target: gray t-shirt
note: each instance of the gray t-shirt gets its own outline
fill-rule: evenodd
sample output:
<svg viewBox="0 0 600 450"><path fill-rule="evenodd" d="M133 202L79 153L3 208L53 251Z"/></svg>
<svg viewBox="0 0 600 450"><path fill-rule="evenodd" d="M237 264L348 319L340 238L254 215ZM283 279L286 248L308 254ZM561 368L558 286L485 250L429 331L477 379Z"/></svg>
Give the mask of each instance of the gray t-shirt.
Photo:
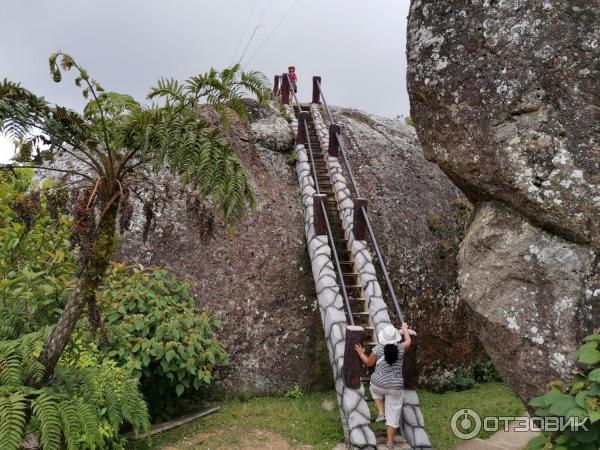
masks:
<svg viewBox="0 0 600 450"><path fill-rule="evenodd" d="M380 344L374 347L372 351L375 353L377 360L375 368L370 380L371 383L383 389L392 389L399 390L403 389L403 384L402 369L404 349L403 343L398 343L398 358L395 363L390 365L384 358L384 346Z"/></svg>

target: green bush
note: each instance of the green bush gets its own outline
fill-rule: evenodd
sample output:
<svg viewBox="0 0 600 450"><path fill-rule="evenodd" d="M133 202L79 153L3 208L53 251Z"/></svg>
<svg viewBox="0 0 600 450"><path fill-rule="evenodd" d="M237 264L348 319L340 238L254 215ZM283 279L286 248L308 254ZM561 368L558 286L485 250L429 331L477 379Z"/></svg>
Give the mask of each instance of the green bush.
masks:
<svg viewBox="0 0 600 450"><path fill-rule="evenodd" d="M501 381L500 377L495 368L490 358L475 366L473 370L473 377L477 383L485 383L495 381Z"/></svg>
<svg viewBox="0 0 600 450"><path fill-rule="evenodd" d="M213 333L221 326L220 321L210 316L207 312L197 313L190 284L179 280L166 270L145 268L113 264L113 269L102 289L98 302L106 323L109 348L106 354L140 378L144 392L153 408L153 412L169 413L169 405L187 391L196 391L210 384L214 367L228 364L228 356Z"/></svg>
<svg viewBox="0 0 600 450"><path fill-rule="evenodd" d="M560 432L545 432L540 436L531 440L528 445L529 450L547 449L562 450L598 450L600 442L600 328L596 333L585 338L582 345L576 354L580 367L574 371L573 380L568 384L561 381L550 383L548 392L542 396L533 399L528 403L536 409L536 415L546 417L577 417L585 421L588 431L581 429L573 431L567 430Z"/></svg>
<svg viewBox="0 0 600 450"><path fill-rule="evenodd" d="M62 310L72 283L75 278L75 254L70 250L71 223L69 219L56 213L50 206L54 191L49 188L41 193L31 191L31 173L20 171L13 179L4 178L0 183L0 309L3 319L0 323L0 339L10 339L55 323Z"/></svg>
<svg viewBox="0 0 600 450"><path fill-rule="evenodd" d="M75 279L75 266L76 252L71 249L71 221L60 213L60 192L58 187L47 184L41 192L33 192L30 171L19 171L13 175L0 177L0 447L4 450L18 449L27 434L37 436L44 450L61 449L118 449L122 447L118 432L125 423L137 431L149 427L149 414L136 379L114 363L100 361L99 355L93 348L77 342L70 344L60 361L49 386L34 387L44 374L44 368L37 360L51 326L55 324Z"/></svg>
<svg viewBox="0 0 600 450"><path fill-rule="evenodd" d="M448 390L457 391L462 391L470 389L475 386L475 380L471 371L469 371L463 368L458 368L452 377L449 381Z"/></svg>

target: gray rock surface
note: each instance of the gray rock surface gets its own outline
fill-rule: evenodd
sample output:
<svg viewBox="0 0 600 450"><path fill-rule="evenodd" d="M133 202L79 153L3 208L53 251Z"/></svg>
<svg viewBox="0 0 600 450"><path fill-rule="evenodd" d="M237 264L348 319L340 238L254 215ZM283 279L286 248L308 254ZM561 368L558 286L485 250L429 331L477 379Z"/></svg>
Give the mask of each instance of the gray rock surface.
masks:
<svg viewBox="0 0 600 450"><path fill-rule="evenodd" d="M408 83L412 115L426 158L436 163L476 203L495 201L482 207L468 232L460 254L460 294L469 307L469 319L505 381L525 399L540 393L547 382L567 374L580 338L591 330L590 323L600 324L597 295L596 254L600 245L600 106L600 6L596 0L567 1L527 0L461 0L449 3L430 0L412 0L408 28Z"/></svg>
<svg viewBox="0 0 600 450"><path fill-rule="evenodd" d="M219 337L230 355L231 365L219 373L221 386L231 392L258 393L284 392L298 382L305 388L331 386L331 379L304 236L302 210L296 178L283 150L291 151L292 134L286 121L275 111L265 109L248 124L234 123L228 133L252 179L259 206L255 213L249 213L230 236L220 218L209 203L202 204L173 178L165 174L153 175L149 187L143 194L144 200L152 203L155 213L148 226L141 203L137 201L131 227L122 237L118 258L147 265L171 267L176 274L191 280L199 301L199 308L212 310L223 322ZM273 134L265 135L264 129L271 129Z"/></svg>
<svg viewBox="0 0 600 450"><path fill-rule="evenodd" d="M485 203L480 208L461 246L459 257L460 274L459 281L462 297L472 311L472 322L502 378L524 399L542 394L550 380L568 377L573 366L573 354L579 346L579 340L593 331L600 318L600 276L597 255L590 247L572 243L535 227L509 208L498 203Z"/></svg>
<svg viewBox="0 0 600 450"><path fill-rule="evenodd" d="M413 127L405 125L401 121L374 116L355 110L333 108L335 122L341 124L350 163L362 196L368 199L369 215L396 292L409 323L420 336L418 354L419 381L422 385L436 389L443 389L458 367L469 368L481 360L484 354L474 335L465 325L464 310L459 299L457 282L458 270L456 259L458 248L471 213L471 206L464 196L438 167L425 159ZM388 310L394 316L393 307Z"/></svg>
<svg viewBox="0 0 600 450"><path fill-rule="evenodd" d="M600 6L597 0L484 0L444 2L433 0L414 0L411 5L408 30L408 83L413 117L427 158L435 162L473 199L500 199L542 227L575 242L592 243L597 249L600 245L600 90L597 85L600 74Z"/></svg>

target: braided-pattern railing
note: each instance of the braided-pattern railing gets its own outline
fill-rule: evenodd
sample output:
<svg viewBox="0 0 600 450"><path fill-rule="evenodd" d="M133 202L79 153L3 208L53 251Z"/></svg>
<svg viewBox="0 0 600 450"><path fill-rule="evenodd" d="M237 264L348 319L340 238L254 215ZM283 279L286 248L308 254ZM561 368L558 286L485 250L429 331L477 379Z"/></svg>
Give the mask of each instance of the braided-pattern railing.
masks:
<svg viewBox="0 0 600 450"><path fill-rule="evenodd" d="M376 333L392 323L382 293L367 242L355 239L353 231L354 219L354 204L351 196L351 192L342 173L342 167L337 157L328 156L327 161L333 184L334 191L339 205L342 222L351 250L362 287L369 306L369 310ZM416 390L405 389L403 400L402 423L401 425L404 437L414 449L431 448L430 440L424 428L424 420L419 405L419 400ZM327 152L329 147L329 130L322 117L318 104L311 104L311 112L314 124L322 149Z"/></svg>
<svg viewBox="0 0 600 450"><path fill-rule="evenodd" d="M295 149L297 157L296 169L300 186L302 201L304 208L304 223L309 255L315 283L318 302L335 384L336 392L346 438L353 449L376 449L376 438L370 427L370 413L368 405L364 398L364 387L357 390L345 387L342 374L345 346L346 318L343 301L339 288L327 236L316 235L314 228L313 196L316 192L306 149L304 145L297 145ZM287 113L294 118L294 111L287 105L283 105ZM296 134L298 122L292 118L291 126Z"/></svg>

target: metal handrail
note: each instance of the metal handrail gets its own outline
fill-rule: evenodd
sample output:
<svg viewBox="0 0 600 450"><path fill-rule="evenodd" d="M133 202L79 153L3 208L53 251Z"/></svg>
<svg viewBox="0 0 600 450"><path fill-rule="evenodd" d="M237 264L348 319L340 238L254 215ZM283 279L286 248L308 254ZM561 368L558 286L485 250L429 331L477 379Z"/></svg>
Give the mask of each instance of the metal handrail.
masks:
<svg viewBox="0 0 600 450"><path fill-rule="evenodd" d="M392 299L393 304L398 317L401 323L404 323L404 316L401 310L386 266L369 220L366 208L363 206L361 209L368 231L369 235L383 274L386 285ZM355 179L347 159L345 146L340 135L337 131L335 137L338 143L340 152L350 178L352 187L355 193L356 197L360 198L361 196ZM333 116L325 98L319 81L315 80L321 98L329 119L332 124L335 123Z"/></svg>
<svg viewBox="0 0 600 450"><path fill-rule="evenodd" d="M339 280L343 298L348 315L349 320L351 325L354 325L354 321L352 313L342 272L337 252L325 206L325 204L322 200L320 203L326 226L328 238L334 259L336 269ZM317 194L320 195L320 190L315 166L313 153L309 135L308 125L306 120L300 120L303 122L306 140L308 144L309 153L311 164L311 169Z"/></svg>

